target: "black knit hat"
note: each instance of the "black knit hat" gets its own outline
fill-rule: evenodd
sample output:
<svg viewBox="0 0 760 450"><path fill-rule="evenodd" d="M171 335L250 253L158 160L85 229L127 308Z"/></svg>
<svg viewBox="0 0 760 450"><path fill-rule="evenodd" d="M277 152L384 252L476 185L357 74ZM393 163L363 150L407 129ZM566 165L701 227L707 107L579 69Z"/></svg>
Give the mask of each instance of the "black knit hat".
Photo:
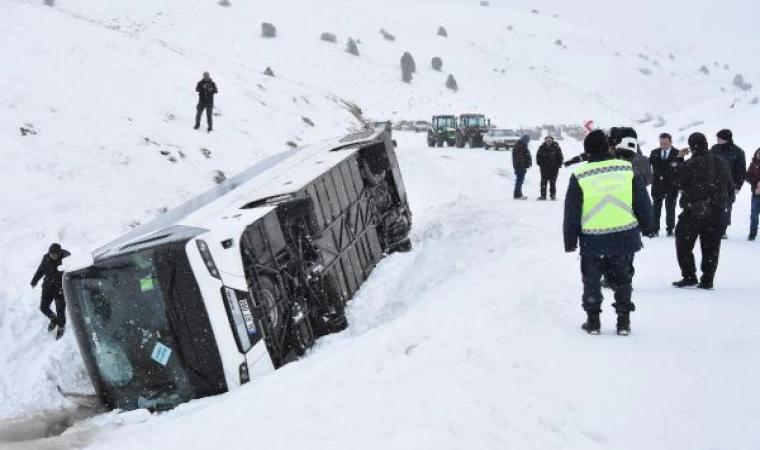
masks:
<svg viewBox="0 0 760 450"><path fill-rule="evenodd" d="M49 248L49 253L52 254L60 254L62 249L61 245L57 243L53 243Z"/></svg>
<svg viewBox="0 0 760 450"><path fill-rule="evenodd" d="M588 134L584 140L584 149L586 153L591 154L597 154L607 152L609 151L609 144L607 136L603 131L598 129L593 131Z"/></svg>
<svg viewBox="0 0 760 450"><path fill-rule="evenodd" d="M695 152L706 152L709 148L707 139L704 134L697 132L690 135L688 139L688 144L691 149Z"/></svg>
<svg viewBox="0 0 760 450"><path fill-rule="evenodd" d="M732 130L728 129L722 129L717 133L717 137L724 140L729 142L733 142Z"/></svg>

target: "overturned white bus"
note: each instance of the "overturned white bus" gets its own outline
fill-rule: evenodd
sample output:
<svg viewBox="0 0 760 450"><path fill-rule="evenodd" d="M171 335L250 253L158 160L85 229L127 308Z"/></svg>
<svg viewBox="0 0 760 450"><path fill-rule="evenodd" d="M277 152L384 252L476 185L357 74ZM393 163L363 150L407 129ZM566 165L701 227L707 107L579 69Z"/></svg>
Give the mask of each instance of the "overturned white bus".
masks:
<svg viewBox="0 0 760 450"><path fill-rule="evenodd" d="M344 308L377 264L387 253L410 250L411 215L394 148L385 132L368 131L274 156L234 177L210 191L94 252L92 266L65 273L64 288L79 348L100 401L108 408L163 410L189 400L225 392L246 383L252 376L270 371L301 356L319 336L344 329L347 325Z"/></svg>

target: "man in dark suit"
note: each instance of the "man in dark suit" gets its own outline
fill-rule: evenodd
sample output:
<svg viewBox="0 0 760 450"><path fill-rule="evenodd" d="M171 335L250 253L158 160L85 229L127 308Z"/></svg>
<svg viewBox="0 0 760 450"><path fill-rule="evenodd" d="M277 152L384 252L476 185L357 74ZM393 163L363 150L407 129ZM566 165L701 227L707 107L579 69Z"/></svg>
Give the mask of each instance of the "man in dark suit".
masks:
<svg viewBox="0 0 760 450"><path fill-rule="evenodd" d="M666 212L666 229L668 237L673 236L676 223L676 206L678 201L679 187L679 172L684 160L679 154L678 150L672 146L672 136L663 132L660 136L660 147L652 151L649 158L654 176L651 192L653 200L655 229L650 237L659 236L662 206L664 201Z"/></svg>

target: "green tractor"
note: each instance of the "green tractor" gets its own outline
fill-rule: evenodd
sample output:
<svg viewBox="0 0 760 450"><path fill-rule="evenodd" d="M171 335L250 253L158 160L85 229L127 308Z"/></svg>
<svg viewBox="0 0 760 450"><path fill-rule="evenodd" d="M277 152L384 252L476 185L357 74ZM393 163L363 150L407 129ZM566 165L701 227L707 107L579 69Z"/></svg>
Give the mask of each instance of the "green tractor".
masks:
<svg viewBox="0 0 760 450"><path fill-rule="evenodd" d="M433 116L427 135L427 142L429 147L442 147L445 142L449 146L453 146L455 143L457 120L455 116L451 115L441 115L439 116Z"/></svg>
<svg viewBox="0 0 760 450"><path fill-rule="evenodd" d="M490 127L490 119L486 119L485 115L479 114L462 114L459 118L459 125L456 130L456 146L463 149L467 143L472 148L477 148L485 146L483 139Z"/></svg>

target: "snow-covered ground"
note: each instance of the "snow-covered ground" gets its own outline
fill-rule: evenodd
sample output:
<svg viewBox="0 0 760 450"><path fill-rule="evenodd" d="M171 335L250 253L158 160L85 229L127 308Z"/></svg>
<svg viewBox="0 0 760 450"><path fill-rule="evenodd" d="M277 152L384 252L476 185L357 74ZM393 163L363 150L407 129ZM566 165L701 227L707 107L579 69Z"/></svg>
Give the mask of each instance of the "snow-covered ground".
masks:
<svg viewBox="0 0 760 450"><path fill-rule="evenodd" d="M488 9L471 0L310 1L284 0L264 5L236 0L224 8L212 0L103 2L56 0L53 9L31 0L0 1L0 35L7 64L0 73L0 252L6 262L0 269L0 419L70 406L56 391L56 385L82 393L91 389L70 333L57 343L46 332L29 280L49 242L59 241L72 251L88 251L213 185L218 170L229 176L288 146L342 134L359 125L347 103L356 103L372 118L416 119L442 113L483 111L504 127L595 121L601 126L626 125L650 114L653 121L636 126L648 151L661 131L671 132L680 144L691 131L705 131L712 144L716 130L728 126L749 155L760 145L758 91L741 92L730 84L736 72L759 86L760 69L744 61L757 5L749 0L726 0L718 24L699 6L680 11L678 5L649 0L618 10L594 0L570 4L556 0L492 1ZM415 251L386 260L353 303L351 329L322 341L310 357L234 394L195 402L139 426L111 427L146 419L141 414L100 416L92 425L104 432L97 445L154 448L168 440L196 449L227 441L340 448L352 446L421 448L752 448L756 440L758 352L750 343L759 336L752 322L760 281L750 275L758 250L746 243L749 194L741 194L713 293L672 291L667 285L678 276L672 240L652 240L637 260L636 298L639 306L630 340L606 335L595 341L580 334L578 259L561 252L561 204L512 203L509 153L423 149L423 135L400 135L400 154L415 216ZM203 70L210 70L219 85L215 133L193 132L194 88ZM411 86L400 83L399 58L410 50L419 69ZM343 52L348 36L360 40L360 59ZM278 38L260 38L260 22L276 24ZM461 89L455 94L442 87L447 73L455 74ZM433 56L444 57L443 73L428 69ZM337 45L318 40L326 30L339 36ZM580 154L580 145L564 141L566 155ZM667 16L674 17L672 41L664 30ZM393 43L381 38L380 27L397 36ZM448 28L449 38L435 36L439 25ZM30 123L39 134L20 135ZM538 182L532 174L527 187L536 191ZM269 65L276 77L261 75Z"/></svg>
<svg viewBox="0 0 760 450"><path fill-rule="evenodd" d="M188 404L162 416L148 417L141 412L102 416L52 442L73 442L80 438L97 449L222 448L253 442L261 448L372 449L507 449L756 449L758 440L760 353L756 344L760 333L750 318L760 313L757 278L747 274L758 249L745 241L748 197L742 195L736 208L736 225L724 247L715 291L675 290L669 283L679 278L673 239L649 240L637 258L634 299L639 309L633 316L633 335L627 338L614 335L614 314L606 301L602 337L587 336L578 328L584 317L580 306L581 290L578 256L564 254L561 229L563 203L512 201L511 153L425 148L420 135L400 135L400 161L415 213L414 252L390 257L382 263L351 304L349 330L322 340L308 357L231 394ZM538 179L534 170L528 177L526 192L537 197ZM564 171L559 185L562 198L568 174ZM579 151L577 143L564 151Z"/></svg>

